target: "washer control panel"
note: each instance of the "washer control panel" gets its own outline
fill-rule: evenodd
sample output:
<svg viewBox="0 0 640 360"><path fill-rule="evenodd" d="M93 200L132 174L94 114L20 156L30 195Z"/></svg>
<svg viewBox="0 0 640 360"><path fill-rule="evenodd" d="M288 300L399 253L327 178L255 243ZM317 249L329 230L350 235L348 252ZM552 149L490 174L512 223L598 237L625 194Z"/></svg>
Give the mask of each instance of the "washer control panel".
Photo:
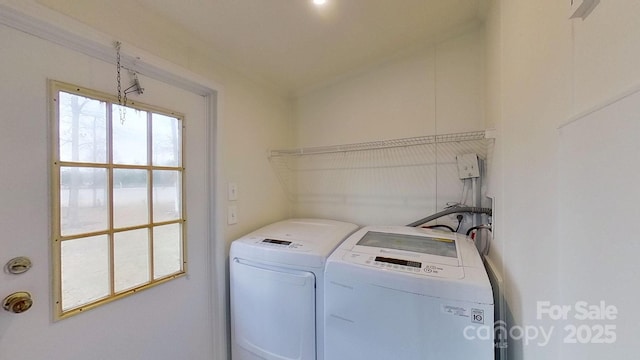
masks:
<svg viewBox="0 0 640 360"><path fill-rule="evenodd" d="M404 259L400 257L376 256L368 254L350 252L344 255L344 260L349 262L381 269L387 271L394 271L419 275L447 278L464 278L464 270L460 267L425 262L414 259Z"/></svg>

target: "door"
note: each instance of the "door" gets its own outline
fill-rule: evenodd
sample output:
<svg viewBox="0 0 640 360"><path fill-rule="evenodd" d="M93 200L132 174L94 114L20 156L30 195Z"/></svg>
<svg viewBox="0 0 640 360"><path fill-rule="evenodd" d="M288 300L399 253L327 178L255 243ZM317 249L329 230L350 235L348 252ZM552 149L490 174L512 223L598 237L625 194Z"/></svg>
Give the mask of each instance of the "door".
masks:
<svg viewBox="0 0 640 360"><path fill-rule="evenodd" d="M26 312L15 314L0 309L0 359L213 359L212 311L211 307L212 287L208 225L211 220L208 208L208 158L204 149L208 149L204 97L141 75L140 81L145 90L143 95L130 95L130 101L137 101L177 111L185 115L185 139L187 239L187 275L59 321L54 321L52 313L52 276L50 206L51 190L49 182L51 163L50 159L47 79L54 79L105 92L116 92L116 70L115 66L5 26L0 26L0 47L3 53L0 71L0 107L2 111L0 137L0 267L13 257L26 256L32 260L34 266L24 274L12 275L0 271L0 300L14 292L27 290L33 297L33 307ZM122 82L128 84L131 79L127 71L122 72Z"/></svg>
<svg viewBox="0 0 640 360"><path fill-rule="evenodd" d="M315 359L315 275L310 272L276 268L234 259L231 264L230 274L231 280L231 307L233 354L235 360L263 359L270 360L308 360Z"/></svg>

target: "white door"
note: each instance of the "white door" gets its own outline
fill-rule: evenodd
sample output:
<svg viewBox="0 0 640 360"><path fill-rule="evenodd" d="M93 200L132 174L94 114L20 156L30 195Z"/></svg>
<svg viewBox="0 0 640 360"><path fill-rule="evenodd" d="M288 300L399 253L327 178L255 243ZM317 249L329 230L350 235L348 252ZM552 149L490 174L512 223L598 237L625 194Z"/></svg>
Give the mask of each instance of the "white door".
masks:
<svg viewBox="0 0 640 360"><path fill-rule="evenodd" d="M212 301L212 280L211 275L208 192L207 136L204 98L200 96L141 75L140 80L146 92L138 97L130 95L133 100L185 113L187 234L188 275L95 308L66 319L54 322L52 312L52 268L50 234L50 159L47 79L53 79L105 92L116 92L116 70L114 66L5 26L0 26L0 47L2 51L0 62L0 215L0 266L16 256L27 256L33 261L33 267L21 276L0 272L0 299L16 291L27 291L33 296L34 306L29 310L18 315L0 309L0 359L67 359L209 359L213 358ZM122 75L125 84L131 80L125 70Z"/></svg>

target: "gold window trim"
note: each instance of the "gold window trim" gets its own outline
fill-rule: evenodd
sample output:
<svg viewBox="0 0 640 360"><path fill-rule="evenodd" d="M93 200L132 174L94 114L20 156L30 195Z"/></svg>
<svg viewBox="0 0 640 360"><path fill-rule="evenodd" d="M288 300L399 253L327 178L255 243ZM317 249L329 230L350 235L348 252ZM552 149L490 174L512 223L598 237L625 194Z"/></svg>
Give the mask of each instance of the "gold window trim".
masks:
<svg viewBox="0 0 640 360"><path fill-rule="evenodd" d="M185 162L186 132L184 115L167 109L134 101L127 101L126 107L149 112L148 117L153 113L176 118L181 123L180 140L180 166L154 166L150 160L146 166L113 164L111 122L107 120L107 161L103 163L69 162L60 161L59 132L59 92L64 92L82 96L107 103L106 110L107 118L112 117L111 104L118 104L118 98L113 95L54 80L49 80L49 106L51 146L51 165L50 169L51 201L51 235L53 274L53 296L54 320L59 320L75 315L138 292L186 275L188 262L187 256L186 171ZM153 198L150 194L153 190L153 176L148 177L148 202L149 220L147 224L114 229L113 169L134 169L145 170L149 173L154 170L166 170L179 171L180 175L181 217L176 220L153 222ZM72 166L86 168L97 168L108 169L107 188L109 205L108 216L108 230L65 236L61 236L61 213L60 168L64 166ZM61 254L62 242L97 235L107 235L109 244L109 296L66 310L62 308L62 263ZM114 234L125 231L139 229L149 229L149 281L141 285L119 292L115 292L115 281ZM180 223L181 227L181 270L154 280L153 227ZM147 141L147 156L151 161L153 141ZM148 126L147 135L152 130Z"/></svg>

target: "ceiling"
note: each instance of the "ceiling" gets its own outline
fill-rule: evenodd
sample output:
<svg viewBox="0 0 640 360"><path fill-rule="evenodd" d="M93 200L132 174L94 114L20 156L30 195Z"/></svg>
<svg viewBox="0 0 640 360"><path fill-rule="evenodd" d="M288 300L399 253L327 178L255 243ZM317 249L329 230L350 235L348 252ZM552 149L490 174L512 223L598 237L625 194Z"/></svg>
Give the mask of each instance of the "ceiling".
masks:
<svg viewBox="0 0 640 360"><path fill-rule="evenodd" d="M266 83L290 93L299 93L361 68L375 64L401 53L424 46L471 23L480 21L486 0L330 0L322 7L314 6L310 0L130 0L181 27L189 34L208 46L216 61L226 64L254 79ZM61 3L61 0L41 1L41 3Z"/></svg>

